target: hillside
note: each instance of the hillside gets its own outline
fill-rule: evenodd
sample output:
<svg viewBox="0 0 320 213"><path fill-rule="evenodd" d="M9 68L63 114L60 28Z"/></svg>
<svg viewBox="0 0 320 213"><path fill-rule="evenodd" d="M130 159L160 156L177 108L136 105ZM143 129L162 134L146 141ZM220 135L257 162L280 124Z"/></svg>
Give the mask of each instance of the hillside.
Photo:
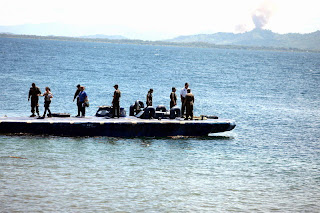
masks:
<svg viewBox="0 0 320 213"><path fill-rule="evenodd" d="M280 34L274 33L269 30L255 29L248 32L236 34L232 33L225 33L205 34L185 36L181 36L165 41L172 42L186 43L195 42L202 42L219 45L233 45L246 46L259 47L282 48L293 48L309 50L320 50L320 31L312 32L314 33L304 34L293 33L287 34Z"/></svg>
<svg viewBox="0 0 320 213"><path fill-rule="evenodd" d="M99 39L109 39L113 40L112 39L118 40L125 39L129 39L125 37L120 35L110 35L96 34L96 35L80 36L78 37L80 38L84 38Z"/></svg>
<svg viewBox="0 0 320 213"><path fill-rule="evenodd" d="M0 38L12 38L29 39L52 40L66 41L89 42L95 42L121 44L144 45L170 46L181 47L207 48L230 49L254 50L275 51L291 51L306 52L304 51L320 52L320 49L312 48L307 49L305 48L293 48L288 45L289 47L260 46L259 43L254 42L255 39L252 39L250 45L241 45L241 43L231 44L226 43L222 44L216 44L212 42L201 42L201 40L192 42L184 41L180 42L166 41L149 41L141 40L123 39L123 37L119 37L119 40L114 37L104 36L101 37L110 37L108 38L98 38L95 36L74 37L58 36L50 36L28 35L20 35L9 33L0 33ZM235 35L230 34L230 38ZM310 40L314 39L313 36Z"/></svg>

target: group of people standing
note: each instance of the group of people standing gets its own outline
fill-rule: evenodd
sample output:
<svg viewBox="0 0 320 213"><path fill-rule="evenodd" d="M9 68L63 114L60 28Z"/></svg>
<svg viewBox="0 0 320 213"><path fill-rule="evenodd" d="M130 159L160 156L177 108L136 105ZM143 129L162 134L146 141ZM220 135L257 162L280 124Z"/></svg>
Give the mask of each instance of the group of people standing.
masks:
<svg viewBox="0 0 320 213"><path fill-rule="evenodd" d="M48 110L48 117L51 117L50 105L53 95L49 87L45 87L46 93L41 94L40 88L36 87L35 83L32 83L32 86L29 91L28 102L31 96L31 111L32 115L29 117L35 117L35 111L40 118L39 111L39 103L38 105L39 96L44 96L44 106L45 110L43 116L44 118ZM187 121L190 117L191 121L193 118L193 112L194 96L191 92L191 90L188 83L185 83L185 86L181 89L180 93L181 103L182 103L181 110L181 117L184 117ZM79 84L78 83L77 89L74 95L73 101L77 100L78 113L76 117L85 117L85 108L89 106L89 102L87 94L85 91L85 87ZM113 111L112 113L113 117L120 117L120 101L121 93L117 84L113 86L115 89L112 102L112 106ZM171 108L177 105L177 101L176 88L172 86L172 91L170 95L170 108ZM146 105L151 106L153 105L152 101L153 97L153 89L149 89L146 99ZM184 115L185 110L186 114Z"/></svg>
<svg viewBox="0 0 320 213"><path fill-rule="evenodd" d="M85 87L78 84L77 87L77 89L74 95L73 101L75 101L76 98L77 100L77 104L78 112L76 117L85 117L85 108L89 106L88 103L88 98L87 93L83 90L85 90Z"/></svg>
<svg viewBox="0 0 320 213"><path fill-rule="evenodd" d="M194 96L191 92L191 90L188 83L185 83L185 87L182 88L180 92L181 104L182 102L181 111L181 117L184 117L186 121L187 120L190 118L192 121L193 117L193 112ZM176 88L174 87L172 87L172 91L170 95L170 109L175 106L177 105L177 101ZM152 97L153 89L150 89L148 92L146 99L146 104L147 106L151 106L153 105L152 101L153 95ZM183 113L186 111L186 114Z"/></svg>
<svg viewBox="0 0 320 213"><path fill-rule="evenodd" d="M39 96L44 96L44 109L45 107L44 113L42 117L46 117L45 116L48 111L48 117L51 117L51 112L49 107L50 107L51 100L53 97L53 93L52 95L51 91L49 87L46 87L45 90L47 91L42 94L39 88L34 84L36 83L32 83L32 85L29 91L28 100L29 102L31 97L31 113L32 113L30 117L34 117L36 116L35 113L35 111L40 118L39 109L39 103L38 105Z"/></svg>
<svg viewBox="0 0 320 213"><path fill-rule="evenodd" d="M85 90L85 87L78 84L77 87L77 89L74 95L73 101L77 100L78 113L76 117L85 117L85 108L89 106L89 102L87 94L84 90ZM117 84L113 86L115 89L112 102L113 110L113 116L111 117L120 117L120 101L121 93L119 89Z"/></svg>

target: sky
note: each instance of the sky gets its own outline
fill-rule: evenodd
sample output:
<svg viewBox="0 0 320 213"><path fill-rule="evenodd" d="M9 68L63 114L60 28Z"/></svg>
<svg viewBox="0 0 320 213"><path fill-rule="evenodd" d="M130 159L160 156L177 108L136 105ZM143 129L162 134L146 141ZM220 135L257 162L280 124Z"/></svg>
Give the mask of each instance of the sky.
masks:
<svg viewBox="0 0 320 213"><path fill-rule="evenodd" d="M268 29L276 33L308 33L320 30L320 0L314 0L193 0L90 0L84 1L78 0L0 0L0 26L11 26L29 24L54 24L49 31L45 29L38 34L47 35L74 36L99 34L112 35L122 35L132 39L157 40L172 38L181 35L208 34L219 32L227 32L240 33L257 28Z"/></svg>

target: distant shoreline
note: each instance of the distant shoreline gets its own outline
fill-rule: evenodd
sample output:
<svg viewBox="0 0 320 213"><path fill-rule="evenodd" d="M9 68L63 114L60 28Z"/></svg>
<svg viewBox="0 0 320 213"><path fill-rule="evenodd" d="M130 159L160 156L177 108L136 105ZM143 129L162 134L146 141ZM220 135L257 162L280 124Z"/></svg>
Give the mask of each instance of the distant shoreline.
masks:
<svg viewBox="0 0 320 213"><path fill-rule="evenodd" d="M183 47L198 48L203 48L222 49L226 49L249 50L272 51L295 52L320 52L320 50L310 50L294 48L283 48L269 47L251 46L229 45L219 45L203 42L187 42L183 43L177 42L155 41L134 40L128 39L109 39L87 38L70 37L62 36L48 36L28 35L24 35L4 33L0 33L0 38L13 38L28 39L51 40L65 41L88 42L106 43L117 44L127 44L138 45L161 46Z"/></svg>

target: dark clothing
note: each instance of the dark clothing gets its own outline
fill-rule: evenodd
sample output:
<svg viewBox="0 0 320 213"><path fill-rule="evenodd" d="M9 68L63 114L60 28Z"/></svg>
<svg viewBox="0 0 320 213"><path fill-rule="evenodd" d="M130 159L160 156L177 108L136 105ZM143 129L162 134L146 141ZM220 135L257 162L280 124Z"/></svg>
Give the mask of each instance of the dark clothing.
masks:
<svg viewBox="0 0 320 213"><path fill-rule="evenodd" d="M186 112L186 119L189 119L190 116L192 121L193 117L193 109L194 99L194 95L191 93L187 93L185 100Z"/></svg>
<svg viewBox="0 0 320 213"><path fill-rule="evenodd" d="M148 92L147 96L146 105L148 106L152 106L153 102L152 104L152 97L153 99L152 94L151 92Z"/></svg>
<svg viewBox="0 0 320 213"><path fill-rule="evenodd" d="M81 107L78 100L77 101L77 107L78 111L77 116L80 116L81 111Z"/></svg>
<svg viewBox="0 0 320 213"><path fill-rule="evenodd" d="M38 100L32 100L31 98L31 113L34 114L36 112L39 116L39 107Z"/></svg>
<svg viewBox="0 0 320 213"><path fill-rule="evenodd" d="M81 111L82 116L85 116L85 109L86 107L84 103L88 100L87 97L87 93L83 90L84 91L80 91L78 96L79 98L78 106L80 109L80 113Z"/></svg>
<svg viewBox="0 0 320 213"><path fill-rule="evenodd" d="M51 92L49 91L47 91L43 94L44 98L44 106L45 110L43 116L44 118L48 110L49 114L49 117L51 117L51 112L49 108L50 107L51 99L52 97L53 99L53 96Z"/></svg>
<svg viewBox="0 0 320 213"><path fill-rule="evenodd" d="M119 91L118 89L114 91L113 102L119 102L120 100L121 94L120 89Z"/></svg>
<svg viewBox="0 0 320 213"><path fill-rule="evenodd" d="M77 89L74 95L74 99L78 98L77 99L77 103L75 104L77 104L78 112L77 116L80 116L81 108L80 109L78 102L79 104L79 97L78 96L80 92L80 89Z"/></svg>
<svg viewBox="0 0 320 213"><path fill-rule="evenodd" d="M117 114L118 119L120 116L120 100L121 94L120 90L116 89L114 92L113 100L112 102L113 108L112 115L114 118Z"/></svg>
<svg viewBox="0 0 320 213"><path fill-rule="evenodd" d="M184 114L185 108L186 108L185 103L185 98L181 97L182 106L181 107L181 116L185 115Z"/></svg>
<svg viewBox="0 0 320 213"><path fill-rule="evenodd" d="M79 101L78 104L78 110L79 108L81 113L83 117L84 115L85 117L85 111L84 100L83 102ZM80 112L79 115L80 117Z"/></svg>
<svg viewBox="0 0 320 213"><path fill-rule="evenodd" d="M40 89L37 87L31 87L29 91L28 99L30 99L31 96L31 113L34 114L35 112L36 111L39 116L39 105L38 103L39 99L38 95L42 94L41 93Z"/></svg>
<svg viewBox="0 0 320 213"><path fill-rule="evenodd" d="M171 92L170 97L170 109L174 106L176 105L177 97L175 93L176 92Z"/></svg>
<svg viewBox="0 0 320 213"><path fill-rule="evenodd" d="M78 98L77 99L77 101L79 101L79 97L78 96L80 92L80 89L77 89L74 95L74 99Z"/></svg>
<svg viewBox="0 0 320 213"><path fill-rule="evenodd" d="M49 117L51 117L51 112L49 108L50 106L51 101L45 101L44 104L45 111L44 112L43 117L45 117L47 110L49 114Z"/></svg>
<svg viewBox="0 0 320 213"><path fill-rule="evenodd" d="M29 95L28 98L32 97L31 98L31 99L36 100L40 99L39 98L38 95L42 94L41 93L40 89L37 87L31 87L29 91Z"/></svg>
<svg viewBox="0 0 320 213"><path fill-rule="evenodd" d="M119 102L114 102L113 105L112 116L114 117L118 117L119 119L120 115L120 102L118 101Z"/></svg>

